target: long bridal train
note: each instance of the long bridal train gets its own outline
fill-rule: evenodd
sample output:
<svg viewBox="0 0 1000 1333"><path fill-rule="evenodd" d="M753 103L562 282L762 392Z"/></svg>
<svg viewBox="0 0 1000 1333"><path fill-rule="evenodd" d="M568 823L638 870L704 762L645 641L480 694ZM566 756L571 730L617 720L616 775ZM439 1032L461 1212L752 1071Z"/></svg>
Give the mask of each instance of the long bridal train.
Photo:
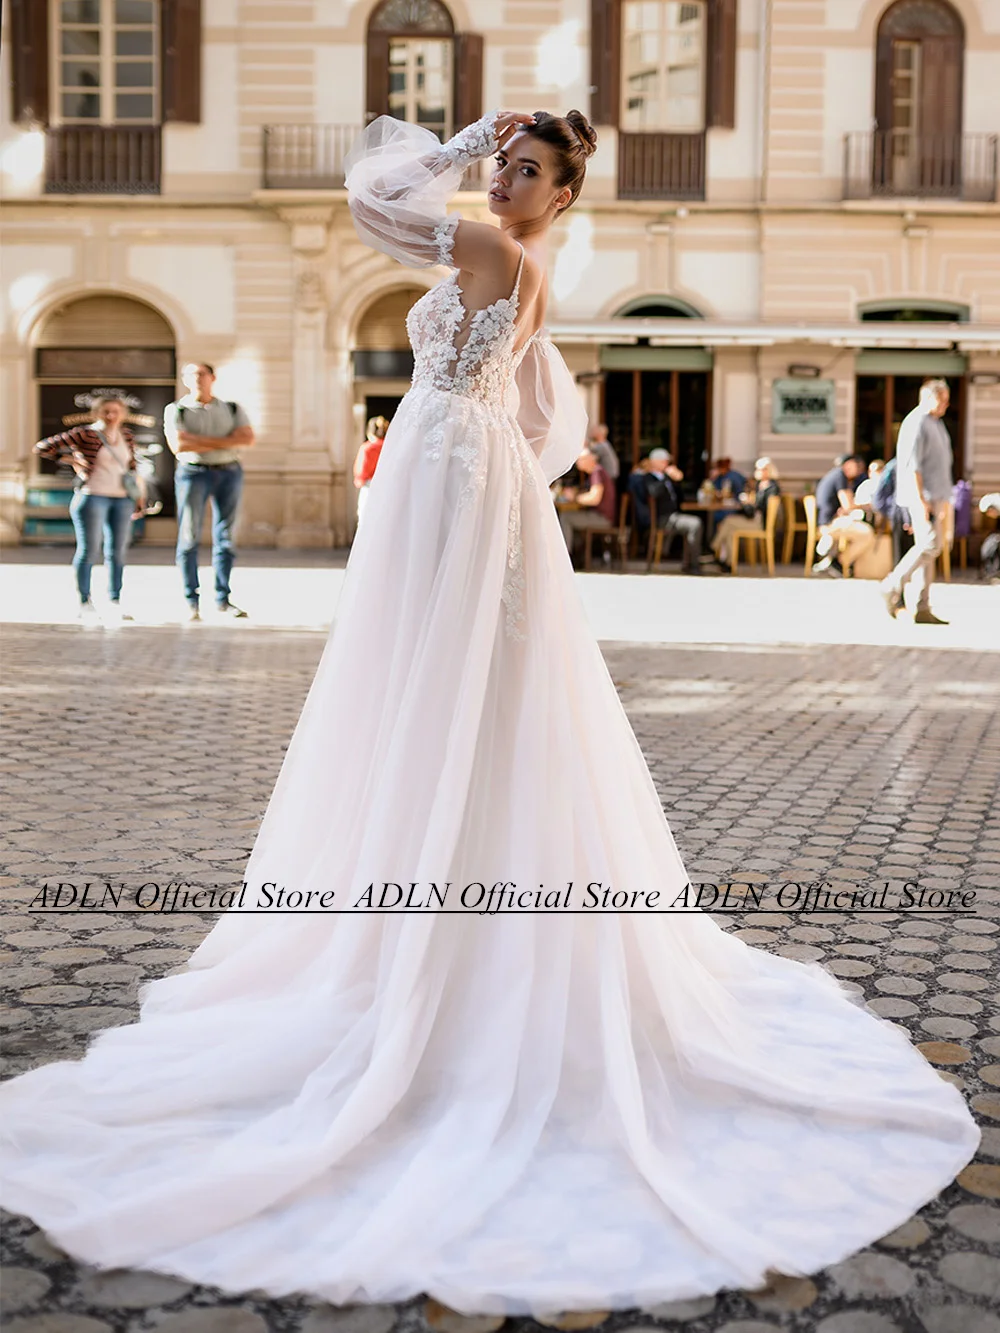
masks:
<svg viewBox="0 0 1000 1333"><path fill-rule="evenodd" d="M253 915L233 909L221 918L182 972L145 988L139 1022L100 1033L83 1060L45 1065L1 1086L4 1205L34 1218L69 1253L93 1264L159 1270L233 1291L310 1292L336 1303L398 1301L424 1291L462 1312L526 1313L635 1306L763 1282L767 1271L813 1273L889 1232L940 1191L973 1154L980 1136L959 1092L936 1074L900 1031L863 1010L825 971L748 947L699 913ZM510 296L468 316L454 272L419 301L408 319L416 360L414 384L393 420L351 559L338 614L253 851L246 879L349 895L374 881L547 884L594 880L674 898L687 879L650 776L584 615L546 484L572 461L584 427L573 381L544 331L521 339L518 276ZM489 119L442 148L433 135L398 122L374 122L353 157L347 186L362 235L413 263L449 262L456 223L444 210L467 162L495 144Z"/></svg>

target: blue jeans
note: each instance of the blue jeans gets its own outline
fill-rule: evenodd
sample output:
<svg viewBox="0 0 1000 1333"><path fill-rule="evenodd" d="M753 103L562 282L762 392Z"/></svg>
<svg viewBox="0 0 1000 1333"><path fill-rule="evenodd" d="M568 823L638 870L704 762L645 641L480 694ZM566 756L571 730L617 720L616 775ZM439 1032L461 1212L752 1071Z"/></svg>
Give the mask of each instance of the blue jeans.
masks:
<svg viewBox="0 0 1000 1333"><path fill-rule="evenodd" d="M179 463L175 475L178 534L176 558L183 580L185 597L190 604L197 605L199 597L198 566L198 549L206 503L212 500L212 557L217 605L228 602L230 594L230 576L235 557L233 531L243 484L243 470L239 461L224 465L211 467Z"/></svg>
<svg viewBox="0 0 1000 1333"><path fill-rule="evenodd" d="M75 533L77 545L73 563L81 603L89 602L91 593L91 573L99 548L102 530L104 539L104 561L108 568L110 601L117 602L120 598L126 552L130 537L130 519L136 504L130 499L87 494L77 489L72 498L69 510Z"/></svg>

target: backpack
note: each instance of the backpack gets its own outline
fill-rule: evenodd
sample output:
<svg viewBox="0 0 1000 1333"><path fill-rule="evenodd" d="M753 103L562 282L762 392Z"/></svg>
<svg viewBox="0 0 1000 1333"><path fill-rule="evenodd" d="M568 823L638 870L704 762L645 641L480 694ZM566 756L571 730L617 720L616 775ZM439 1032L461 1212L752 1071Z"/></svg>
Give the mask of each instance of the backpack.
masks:
<svg viewBox="0 0 1000 1333"><path fill-rule="evenodd" d="M960 480L954 484L952 492L952 502L954 510L954 535L955 539L967 538L971 532L972 502L972 489L970 483L964 480Z"/></svg>

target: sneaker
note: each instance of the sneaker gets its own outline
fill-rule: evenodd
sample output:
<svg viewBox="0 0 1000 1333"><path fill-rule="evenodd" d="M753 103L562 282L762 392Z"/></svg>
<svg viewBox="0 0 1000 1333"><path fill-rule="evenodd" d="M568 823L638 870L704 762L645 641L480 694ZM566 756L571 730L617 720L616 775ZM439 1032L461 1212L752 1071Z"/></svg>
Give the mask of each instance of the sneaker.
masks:
<svg viewBox="0 0 1000 1333"><path fill-rule="evenodd" d="M927 607L922 607L917 609L914 618L914 624L946 625L951 623L938 617Z"/></svg>
<svg viewBox="0 0 1000 1333"><path fill-rule="evenodd" d="M813 564L811 572L814 575L826 573L830 569L833 564L833 557L828 555Z"/></svg>
<svg viewBox="0 0 1000 1333"><path fill-rule="evenodd" d="M821 557L827 557L833 549L833 537L829 534L824 534L819 539L816 545L816 553Z"/></svg>
<svg viewBox="0 0 1000 1333"><path fill-rule="evenodd" d="M897 614L903 607L903 599L899 592L892 588L880 587L879 592L885 603L886 609L891 617L895 618Z"/></svg>
<svg viewBox="0 0 1000 1333"><path fill-rule="evenodd" d="M231 602L227 600L216 604L216 610L219 615L237 619L242 618L247 618L247 612Z"/></svg>
<svg viewBox="0 0 1000 1333"><path fill-rule="evenodd" d="M92 600L88 600L80 605L77 616L78 621L86 625L98 625L100 621L96 608Z"/></svg>
<svg viewBox="0 0 1000 1333"><path fill-rule="evenodd" d="M196 603L188 603L188 613L187 618L189 622L197 622L201 620L199 605Z"/></svg>

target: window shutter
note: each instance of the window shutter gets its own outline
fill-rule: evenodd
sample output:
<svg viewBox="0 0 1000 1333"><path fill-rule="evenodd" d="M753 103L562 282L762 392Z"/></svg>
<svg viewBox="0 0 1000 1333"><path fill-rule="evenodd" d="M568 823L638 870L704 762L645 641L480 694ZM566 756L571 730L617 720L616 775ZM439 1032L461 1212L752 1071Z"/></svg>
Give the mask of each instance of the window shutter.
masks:
<svg viewBox="0 0 1000 1333"><path fill-rule="evenodd" d="M710 0L708 19L708 88L706 124L711 127L734 128L736 121L736 60L737 38L737 0Z"/></svg>
<svg viewBox="0 0 1000 1333"><path fill-rule="evenodd" d="M162 118L164 122L198 123L201 118L201 69L202 63L201 0L163 0L161 9L162 21L162 78L163 82L162 105Z"/></svg>
<svg viewBox="0 0 1000 1333"><path fill-rule="evenodd" d="M366 123L381 115L389 114L389 37L386 33L369 32L367 39L365 114Z"/></svg>
<svg viewBox="0 0 1000 1333"><path fill-rule="evenodd" d="M590 119L594 124L618 126L620 118L621 0L591 0L591 96Z"/></svg>
<svg viewBox="0 0 1000 1333"><path fill-rule="evenodd" d="M933 138L950 138L960 135L962 131L963 42L959 36L929 36L922 40L922 97L921 117L922 133Z"/></svg>
<svg viewBox="0 0 1000 1333"><path fill-rule="evenodd" d="M736 129L736 0L709 0L708 19L708 114L705 118L705 124L727 129Z"/></svg>
<svg viewBox="0 0 1000 1333"><path fill-rule="evenodd" d="M48 4L33 0L8 0L10 20L10 42L12 85L12 117L15 122L47 124L49 120L49 41Z"/></svg>
<svg viewBox="0 0 1000 1333"><path fill-rule="evenodd" d="M483 113L484 44L482 35L473 33L458 33L454 39L454 100L453 107L454 127L456 131L480 119Z"/></svg>

